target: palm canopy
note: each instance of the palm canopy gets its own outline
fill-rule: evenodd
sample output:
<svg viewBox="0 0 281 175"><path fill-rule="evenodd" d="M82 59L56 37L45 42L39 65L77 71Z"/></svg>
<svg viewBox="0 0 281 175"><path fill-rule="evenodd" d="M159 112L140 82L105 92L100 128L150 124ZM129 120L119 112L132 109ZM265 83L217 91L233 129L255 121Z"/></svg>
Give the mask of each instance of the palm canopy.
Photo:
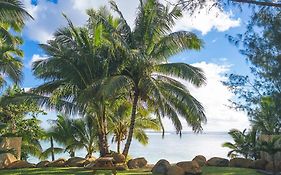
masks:
<svg viewBox="0 0 281 175"><path fill-rule="evenodd" d="M19 83L22 77L22 73L21 71L23 66L22 61L20 58L23 57L23 51L17 47L23 43L20 37L16 36L12 33L10 29L12 29L17 32L21 31L24 24L25 20L32 18L30 14L25 10L21 1L17 0L0 0L0 59L1 57L0 66L0 75L1 73L0 82L1 87L7 83L3 76L7 76L13 83Z"/></svg>
<svg viewBox="0 0 281 175"><path fill-rule="evenodd" d="M114 88L118 89L116 85L120 85L120 87L131 86L133 93L137 92L139 97L150 105L155 106L158 111L154 111L162 116L167 116L171 118L178 132L183 129L177 114L185 118L195 131L201 130L201 123L206 121L202 105L193 97L182 83L175 78L183 79L196 86L202 86L205 82L205 77L202 70L185 63L169 63L167 59L171 56L187 49L194 49L199 50L203 42L192 33L184 31L172 32L172 28L175 24L175 20L182 16L181 9L177 7L170 9L154 0L149 0L139 6L136 22L134 29L129 26L115 3L111 1L112 8L120 14L121 24L118 29L112 32L114 35L118 35L122 42L120 42L129 52L127 56L129 60L121 75L117 77L113 81ZM106 27L108 23L104 22Z"/></svg>
<svg viewBox="0 0 281 175"><path fill-rule="evenodd" d="M22 2L18 0L0 0L0 23L8 23L12 26L14 30L19 30L24 24L25 20L32 18L32 16L25 10Z"/></svg>

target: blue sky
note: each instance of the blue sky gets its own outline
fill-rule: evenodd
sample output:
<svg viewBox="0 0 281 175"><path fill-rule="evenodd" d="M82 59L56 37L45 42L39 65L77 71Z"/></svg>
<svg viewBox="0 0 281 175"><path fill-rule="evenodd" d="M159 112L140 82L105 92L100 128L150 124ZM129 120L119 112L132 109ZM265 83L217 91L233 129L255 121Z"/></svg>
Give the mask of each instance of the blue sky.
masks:
<svg viewBox="0 0 281 175"><path fill-rule="evenodd" d="M234 8L230 10L222 12L215 8L211 12L205 13L206 10L195 16L191 17L185 14L183 18L178 21L174 30L188 30L197 34L204 42L204 47L200 52L188 51L179 54L172 57L170 61L175 62L185 62L202 68L206 73L208 80L207 86L199 89L194 88L184 81L195 97L201 101L206 109L206 113L209 121L207 125L204 127L206 131L226 131L234 127L241 129L248 127L247 117L244 113L231 110L227 107L229 99L234 98L234 95L225 87L220 83L225 79L224 75L227 73L249 74L249 66L245 60L244 56L239 53L238 48L228 42L226 35L236 35L245 31L245 27L250 15L250 11L245 8L242 12ZM77 25L83 25L86 19L85 10L89 8L97 8L102 5L106 5L108 1L91 0L23 0L27 9L34 18L32 21L28 21L23 33L23 37L25 42L22 48L25 52L24 61L24 76L23 87L34 87L39 85L43 81L34 78L31 69L31 62L35 60L44 58L45 54L39 47L38 43L45 43L48 39L52 38L52 33L59 27L65 26L66 23L61 14L64 13ZM117 3L130 24L132 25L138 0L122 1L124 0L117 0ZM48 119L55 118L55 113L52 112L47 116L41 118L45 121ZM168 130L174 130L168 120L166 123ZM190 130L187 126L185 130Z"/></svg>

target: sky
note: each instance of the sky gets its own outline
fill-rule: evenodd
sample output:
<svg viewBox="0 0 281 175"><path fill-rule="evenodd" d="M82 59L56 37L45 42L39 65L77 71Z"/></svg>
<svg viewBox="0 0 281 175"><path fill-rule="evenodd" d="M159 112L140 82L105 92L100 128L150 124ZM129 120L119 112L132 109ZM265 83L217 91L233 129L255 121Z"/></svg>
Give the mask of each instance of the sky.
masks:
<svg viewBox="0 0 281 175"><path fill-rule="evenodd" d="M236 97L226 87L222 85L222 81L228 80L225 75L230 73L249 74L249 65L245 60L244 56L240 54L238 48L231 44L227 39L227 35L235 36L237 34L242 33L246 30L246 26L250 13L248 9L241 11L238 9L232 8L222 11L216 7L201 9L200 12L192 16L185 12L183 18L177 21L173 31L184 30L196 33L204 42L204 47L199 51L185 51L170 58L170 62L184 62L203 69L207 78L207 85L200 88L196 88L183 81L191 92L203 105L205 109L208 122L203 127L204 131L228 131L233 128L242 130L249 127L247 115L243 112L234 110L229 108L230 102L228 101ZM40 43L46 43L47 40L52 39L52 35L57 29L66 25L66 21L62 15L64 13L71 19L74 24L80 26L84 24L87 19L86 9L93 8L97 9L102 6L108 6L108 0L22 0L28 12L33 16L34 20L28 20L22 34L25 42L22 48L25 52L24 61L24 76L23 87L27 88L39 86L43 81L35 78L32 74L31 65L33 61L46 58L46 56L39 46ZM132 27L136 14L136 10L139 0L115 0L127 21ZM47 120L56 118L56 112L49 112L48 116L41 116L40 118L43 122L43 127L49 127L46 123ZM167 120L165 120L165 126L167 131L173 131L173 125ZM184 131L191 131L188 126L184 124Z"/></svg>

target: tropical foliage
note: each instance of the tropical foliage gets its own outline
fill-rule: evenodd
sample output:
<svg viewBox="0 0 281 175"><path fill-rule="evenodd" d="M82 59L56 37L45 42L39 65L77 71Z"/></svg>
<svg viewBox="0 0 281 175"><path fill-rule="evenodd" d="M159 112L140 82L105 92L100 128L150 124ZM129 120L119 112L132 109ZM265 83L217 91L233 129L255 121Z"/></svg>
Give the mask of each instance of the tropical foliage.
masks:
<svg viewBox="0 0 281 175"><path fill-rule="evenodd" d="M113 134L112 141L116 143L117 147L116 153L121 153L121 143L126 140L128 136L128 132L130 125L130 113L132 108L132 104L128 102L123 102L122 104L118 105L118 106L113 112L112 116L109 121L108 128L109 126L109 131ZM135 124L134 133L134 138L139 142L144 145L148 144L149 140L149 139L146 133L146 130L151 130L158 131L161 129L159 121L155 118L152 117L150 111L152 110L142 108L138 108L138 111L136 115L137 116Z"/></svg>
<svg viewBox="0 0 281 175"><path fill-rule="evenodd" d="M154 107L152 113L156 114L158 121L167 116L171 119L178 133L182 131L181 117L197 132L202 130L201 124L206 121L203 107L189 92L183 84L174 77L186 80L198 87L205 83L205 78L202 70L184 63L168 63L168 57L188 49L200 50L202 42L195 34L186 31L172 32L175 21L182 16L181 9L177 7L171 9L154 0L150 0L142 3L138 9L138 13L134 29L130 28L116 4L111 2L112 9L119 14L119 18L115 18L104 7L97 11L92 10L88 11L89 18L87 26L77 28L68 20L68 27L60 29L54 34L54 39L49 41L46 45L41 45L48 57L47 59L34 62L33 69L35 76L46 81L42 85L34 89L32 97L38 101L40 105L54 107L61 112L71 114L78 114L92 117L97 125L98 145L102 157L109 153L107 140L108 130L108 120L111 112L109 108L115 100L121 97L132 102L130 124L126 144L123 151L124 156L128 154L129 149L136 125L138 109L145 106Z"/></svg>
<svg viewBox="0 0 281 175"><path fill-rule="evenodd" d="M36 103L32 102L24 102L15 100L16 97L24 93L23 89L16 86L7 89L0 99L0 122L5 123L6 127L1 132L2 136L12 136L22 137L22 159L27 159L28 155L39 156L42 150L41 146L39 142L44 135L43 129L39 126L41 121L37 119L38 115L43 115L46 113L40 109Z"/></svg>
<svg viewBox="0 0 281 175"><path fill-rule="evenodd" d="M7 76L11 81L15 83L19 83L22 78L22 74L21 70L23 66L21 58L23 57L23 51L18 47L23 43L22 39L18 36L13 34L16 32L20 32L23 27L25 20L32 18L25 10L22 3L18 0L1 0L0 3L0 61L0 70L1 74L0 81L0 87L6 84L5 76Z"/></svg>
<svg viewBox="0 0 281 175"><path fill-rule="evenodd" d="M229 150L228 157L229 157L233 158L241 156L245 157L246 159L250 158L253 159L257 159L260 157L259 153L258 144L258 140L257 131L255 130L251 130L247 132L246 128L243 132L235 129L233 129L227 133L233 138L234 142L235 143L227 142L222 145L232 150L230 152Z"/></svg>

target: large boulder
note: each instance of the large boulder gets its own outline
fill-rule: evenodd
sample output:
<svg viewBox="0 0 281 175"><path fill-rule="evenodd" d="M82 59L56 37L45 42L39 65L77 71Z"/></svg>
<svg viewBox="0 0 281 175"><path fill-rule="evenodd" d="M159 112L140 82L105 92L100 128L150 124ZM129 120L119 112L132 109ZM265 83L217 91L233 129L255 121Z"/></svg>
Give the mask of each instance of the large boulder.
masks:
<svg viewBox="0 0 281 175"><path fill-rule="evenodd" d="M8 169L15 169L30 168L34 168L35 166L35 165L30 163L26 161L21 160L17 160L19 161L16 161L12 163L5 167Z"/></svg>
<svg viewBox="0 0 281 175"><path fill-rule="evenodd" d="M3 153L5 154L0 154L0 169L2 169L9 165L10 164L18 160L17 159L13 154L7 153Z"/></svg>
<svg viewBox="0 0 281 175"><path fill-rule="evenodd" d="M120 163L124 163L126 160L125 156L122 154L114 153L113 155L114 163L116 164Z"/></svg>
<svg viewBox="0 0 281 175"><path fill-rule="evenodd" d="M36 168L42 168L47 167L47 166L50 162L47 160L43 160L45 161L42 161L36 164Z"/></svg>
<svg viewBox="0 0 281 175"><path fill-rule="evenodd" d="M201 166L201 167L206 165L207 161L207 160L203 155L199 155L197 156L192 160L195 161Z"/></svg>
<svg viewBox="0 0 281 175"><path fill-rule="evenodd" d="M119 164L115 164L116 170L121 171L127 170L128 168L128 166L124 163L117 163Z"/></svg>
<svg viewBox="0 0 281 175"><path fill-rule="evenodd" d="M127 162L127 165L129 169L143 168L144 167L147 165L147 160L145 158L141 157L141 158L132 159Z"/></svg>
<svg viewBox="0 0 281 175"><path fill-rule="evenodd" d="M167 160L163 159L162 159L158 161L154 166L151 171L152 171L153 174L166 174L168 170L171 166L169 162Z"/></svg>
<svg viewBox="0 0 281 175"><path fill-rule="evenodd" d="M59 159L58 159L49 163L47 166L48 167L65 167L66 163L66 160L62 158L61 158Z"/></svg>
<svg viewBox="0 0 281 175"><path fill-rule="evenodd" d="M101 157L97 159L94 164L94 167L103 167L110 168L114 167L114 165L112 161L112 158L110 157Z"/></svg>
<svg viewBox="0 0 281 175"><path fill-rule="evenodd" d="M212 158L207 161L207 165L210 166L225 167L227 167L229 164L229 160L227 159L222 158L218 157L214 157Z"/></svg>
<svg viewBox="0 0 281 175"><path fill-rule="evenodd" d="M66 165L70 167L84 167L84 165L86 161L86 159L85 158L77 157L73 157L71 158L66 161Z"/></svg>
<svg viewBox="0 0 281 175"><path fill-rule="evenodd" d="M202 172L201 168L197 162L195 161L183 161L185 162L180 162L176 164L176 165L184 170L185 174L192 175L198 175L202 174Z"/></svg>
<svg viewBox="0 0 281 175"><path fill-rule="evenodd" d="M246 168L250 168L253 162L252 160L243 158L234 158L230 160L229 163L229 167L235 167Z"/></svg>
<svg viewBox="0 0 281 175"><path fill-rule="evenodd" d="M265 168L268 162L265 160L260 159L258 160L254 160L251 164L250 168L262 170L265 170Z"/></svg>
<svg viewBox="0 0 281 175"><path fill-rule="evenodd" d="M185 175L185 171L183 169L176 165L174 165L169 167L168 168L167 173L165 174L170 175Z"/></svg>

